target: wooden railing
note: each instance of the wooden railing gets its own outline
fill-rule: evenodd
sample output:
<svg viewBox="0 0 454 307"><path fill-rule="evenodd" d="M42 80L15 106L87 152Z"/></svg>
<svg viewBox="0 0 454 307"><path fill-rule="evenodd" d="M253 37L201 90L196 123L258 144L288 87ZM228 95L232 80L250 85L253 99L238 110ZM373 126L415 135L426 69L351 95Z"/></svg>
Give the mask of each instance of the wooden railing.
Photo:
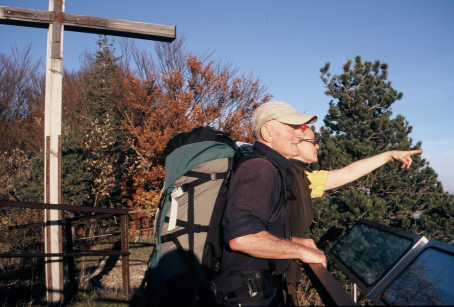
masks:
<svg viewBox="0 0 454 307"><path fill-rule="evenodd" d="M122 266L123 288L123 292L131 294L130 280L129 257L129 243L128 239L129 227L128 218L129 210L125 209L103 208L99 208L83 206L74 206L59 204L51 204L27 202L21 202L4 200L0 200L0 207L7 207L26 208L42 210L47 209L89 213L89 215L79 217L63 219L59 221L62 226L66 228L66 251L61 253L6 253L0 254L0 258L51 257L57 257L68 258L68 274L71 282L75 280L75 270L74 257L97 256L121 256ZM92 250L84 251L73 251L73 239L71 229L71 223L76 220L91 218L103 218L115 215L120 215L121 219L121 250L108 250L96 251ZM44 223L36 223L32 224L12 226L13 228L44 227Z"/></svg>
<svg viewBox="0 0 454 307"><path fill-rule="evenodd" d="M350 297L346 291L339 283L323 265L319 264L304 264L305 271L312 282L319 295L323 302L327 306L357 306L354 300Z"/></svg>

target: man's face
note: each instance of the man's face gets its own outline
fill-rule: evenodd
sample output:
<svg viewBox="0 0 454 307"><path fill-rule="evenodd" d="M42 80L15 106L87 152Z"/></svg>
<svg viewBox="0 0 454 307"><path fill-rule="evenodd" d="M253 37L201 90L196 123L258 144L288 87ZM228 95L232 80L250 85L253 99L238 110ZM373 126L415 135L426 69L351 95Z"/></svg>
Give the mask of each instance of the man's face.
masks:
<svg viewBox="0 0 454 307"><path fill-rule="evenodd" d="M300 155L296 158L304 162L311 163L318 161L317 151L319 147L316 143L315 145L312 143L307 141L303 141L298 145L300 151ZM309 140L314 140L315 138L313 131L310 129L308 129L304 131L302 139Z"/></svg>
<svg viewBox="0 0 454 307"><path fill-rule="evenodd" d="M299 141L302 137L302 133L299 126L289 125L281 123L275 120L270 121L266 124L270 130L271 134L271 138L270 147L278 152L288 159L292 158L299 155L300 153L298 146Z"/></svg>

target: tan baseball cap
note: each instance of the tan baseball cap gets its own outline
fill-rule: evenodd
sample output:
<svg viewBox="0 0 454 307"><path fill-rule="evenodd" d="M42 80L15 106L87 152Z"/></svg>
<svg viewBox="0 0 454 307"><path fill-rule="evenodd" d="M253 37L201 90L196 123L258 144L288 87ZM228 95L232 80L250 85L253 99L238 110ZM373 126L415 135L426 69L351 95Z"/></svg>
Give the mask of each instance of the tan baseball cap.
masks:
<svg viewBox="0 0 454 307"><path fill-rule="evenodd" d="M311 124L317 122L317 116L299 113L297 110L290 105L284 102L276 101L271 101L262 105L256 109L252 117L251 127L254 137L260 136L260 130L263 125L269 121L273 119L285 124L296 125L307 124Z"/></svg>

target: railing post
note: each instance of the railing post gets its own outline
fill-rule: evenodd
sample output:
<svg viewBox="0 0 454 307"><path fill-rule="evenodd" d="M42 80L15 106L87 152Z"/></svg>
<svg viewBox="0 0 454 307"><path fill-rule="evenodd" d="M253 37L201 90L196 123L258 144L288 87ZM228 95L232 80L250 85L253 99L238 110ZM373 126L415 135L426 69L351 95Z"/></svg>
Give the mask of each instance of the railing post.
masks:
<svg viewBox="0 0 454 307"><path fill-rule="evenodd" d="M129 295L131 293L130 282L129 259L129 232L128 215L124 213L121 217L121 251L128 254L122 255L122 263L123 285L123 292Z"/></svg>
<svg viewBox="0 0 454 307"><path fill-rule="evenodd" d="M70 291L76 290L77 284L75 281L76 280L74 256L70 256L72 257L68 257L67 261L68 265L68 271L69 283L68 281ZM72 227L72 223L70 219L66 219L65 222L65 228L66 248L66 252L69 253L73 253L73 244Z"/></svg>

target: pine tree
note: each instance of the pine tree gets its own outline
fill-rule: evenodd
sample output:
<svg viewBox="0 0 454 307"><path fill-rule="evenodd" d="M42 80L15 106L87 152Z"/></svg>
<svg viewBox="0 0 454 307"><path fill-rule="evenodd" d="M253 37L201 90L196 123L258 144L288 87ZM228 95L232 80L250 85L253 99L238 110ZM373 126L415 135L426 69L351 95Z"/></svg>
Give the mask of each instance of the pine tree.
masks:
<svg viewBox="0 0 454 307"><path fill-rule="evenodd" d="M312 231L313 235L329 245L359 219L373 220L409 231L416 232L446 240L448 236L440 234L450 232L452 237L453 208L452 201L444 191L441 184L437 179L437 174L429 165L427 161L415 155L410 169L401 169L397 163L389 163L354 182L326 193L324 197L314 201L315 221ZM321 77L327 89L325 93L333 98L330 103L329 110L324 120L325 126L320 129L321 149L317 168L327 170L341 168L355 161L389 150L408 150L421 148L421 141L413 145L409 134L413 129L401 114L392 119L391 105L402 98L403 94L394 89L388 79L388 65L379 61L364 63L359 55L353 60L348 60L344 65L342 74L331 76L329 62L321 70ZM450 229L441 231L440 226L451 223ZM439 222L430 222L435 214ZM422 212L421 219L416 215Z"/></svg>
<svg viewBox="0 0 454 307"><path fill-rule="evenodd" d="M87 202L94 206L112 207L121 202L120 187L122 168L122 160L125 143L124 135L120 129L119 111L117 105L121 98L121 84L122 76L121 71L117 64L118 58L114 57L115 50L112 43L104 36L100 36L98 43L99 48L88 63L88 71L84 72L79 80L81 89L76 107L72 109L70 105L65 104L71 115L66 119L65 126L64 147L62 153L64 164L66 159L73 161L66 164L68 172L65 177L80 184L67 189L68 193L74 192L78 189L82 191ZM86 184L90 186L87 194L86 188Z"/></svg>

